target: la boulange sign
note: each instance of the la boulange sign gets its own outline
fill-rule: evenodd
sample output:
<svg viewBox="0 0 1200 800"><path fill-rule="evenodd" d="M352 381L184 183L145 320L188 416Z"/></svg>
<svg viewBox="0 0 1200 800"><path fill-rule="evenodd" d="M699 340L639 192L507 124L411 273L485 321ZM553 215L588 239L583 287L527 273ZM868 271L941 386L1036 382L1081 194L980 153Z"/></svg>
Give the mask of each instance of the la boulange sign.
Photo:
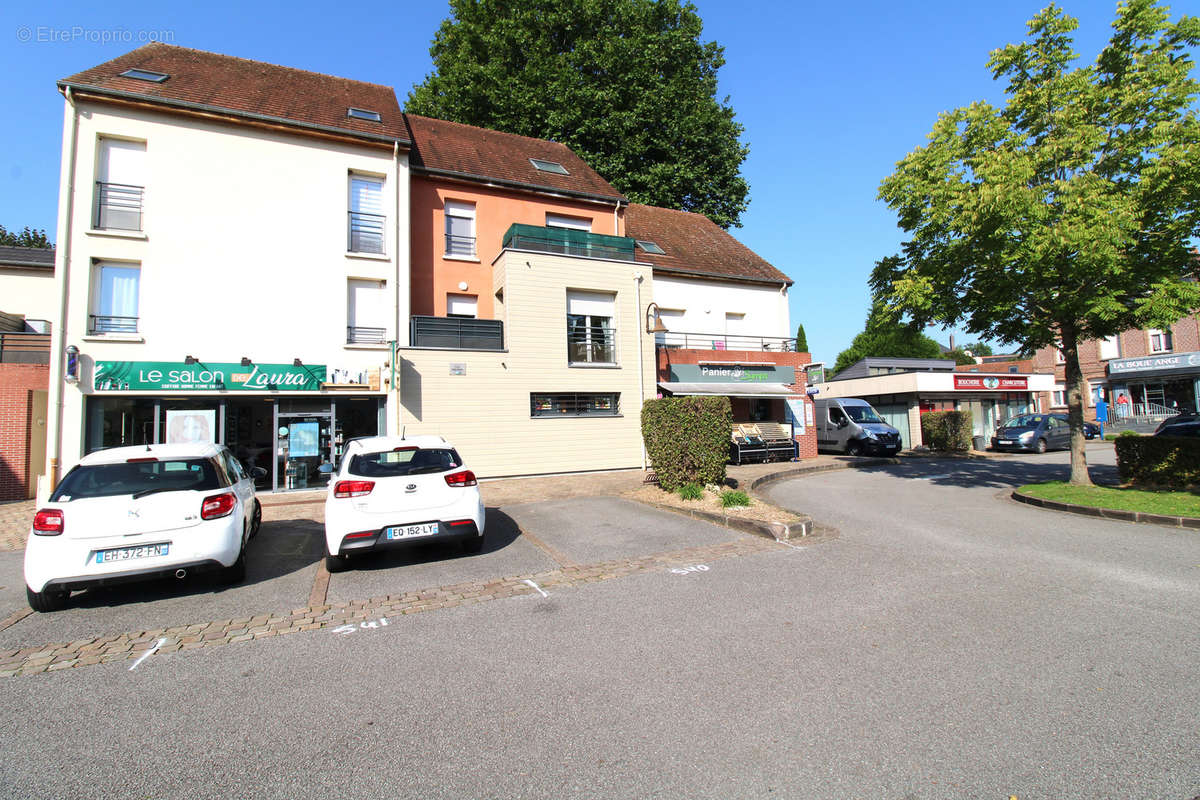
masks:
<svg viewBox="0 0 1200 800"><path fill-rule="evenodd" d="M98 391L165 391L186 390L261 391L320 391L327 374L327 365L257 364L243 366L239 363L220 362L187 364L176 362L96 361L93 387Z"/></svg>
<svg viewBox="0 0 1200 800"><path fill-rule="evenodd" d="M1028 377L1020 377L988 376L966 375L954 375L954 389L959 390L1000 391L1028 391Z"/></svg>

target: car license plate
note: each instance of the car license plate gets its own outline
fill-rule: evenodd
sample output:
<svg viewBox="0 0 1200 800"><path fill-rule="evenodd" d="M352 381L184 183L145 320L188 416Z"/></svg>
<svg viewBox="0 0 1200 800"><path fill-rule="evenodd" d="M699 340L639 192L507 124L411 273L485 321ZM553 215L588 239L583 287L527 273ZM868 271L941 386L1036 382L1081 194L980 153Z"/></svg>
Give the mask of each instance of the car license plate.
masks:
<svg viewBox="0 0 1200 800"><path fill-rule="evenodd" d="M427 536L436 534L440 531L440 526L438 522L433 522L414 525L388 527L385 531L385 538L391 540Z"/></svg>
<svg viewBox="0 0 1200 800"><path fill-rule="evenodd" d="M102 564L159 556L168 555L169 547L168 543L157 544L127 547L98 551L95 555L95 563Z"/></svg>
<svg viewBox="0 0 1200 800"><path fill-rule="evenodd" d="M1012 440L999 439L998 442L999 445L1009 445L1014 444Z"/></svg>

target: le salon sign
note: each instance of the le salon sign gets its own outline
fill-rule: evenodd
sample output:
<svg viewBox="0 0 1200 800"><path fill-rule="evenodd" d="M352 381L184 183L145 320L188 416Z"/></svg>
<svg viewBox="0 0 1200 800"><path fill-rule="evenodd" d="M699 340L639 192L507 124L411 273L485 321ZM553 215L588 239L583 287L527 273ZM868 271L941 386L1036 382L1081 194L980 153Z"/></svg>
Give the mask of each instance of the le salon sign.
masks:
<svg viewBox="0 0 1200 800"><path fill-rule="evenodd" d="M157 391L190 390L263 391L319 391L326 379L327 365L257 364L243 366L239 363L211 362L188 365L177 362L150 362L96 361L94 386L97 391Z"/></svg>

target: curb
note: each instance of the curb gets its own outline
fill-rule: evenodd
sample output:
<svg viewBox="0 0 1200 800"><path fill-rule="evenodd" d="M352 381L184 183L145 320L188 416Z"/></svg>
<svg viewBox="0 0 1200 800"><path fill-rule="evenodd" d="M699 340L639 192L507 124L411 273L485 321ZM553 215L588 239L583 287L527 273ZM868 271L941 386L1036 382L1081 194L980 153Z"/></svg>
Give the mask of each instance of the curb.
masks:
<svg viewBox="0 0 1200 800"><path fill-rule="evenodd" d="M815 530L815 523L809 515L795 514L802 518L799 522L789 523L760 521L695 509L686 509L668 505L639 500L635 501L653 508L670 512L719 525L753 535L776 541L812 536Z"/></svg>
<svg viewBox="0 0 1200 800"><path fill-rule="evenodd" d="M1137 523L1156 524L1179 528L1200 529L1200 518L1165 515L1079 505L1057 501L1047 500L1013 490L1010 497L1014 500L1035 507L1092 517Z"/></svg>
<svg viewBox="0 0 1200 800"><path fill-rule="evenodd" d="M775 482L800 477L811 474L818 474L832 471L899 464L903 462L898 458L865 458L854 462L842 462L790 470L783 470L758 477L751 482L748 488L752 492Z"/></svg>

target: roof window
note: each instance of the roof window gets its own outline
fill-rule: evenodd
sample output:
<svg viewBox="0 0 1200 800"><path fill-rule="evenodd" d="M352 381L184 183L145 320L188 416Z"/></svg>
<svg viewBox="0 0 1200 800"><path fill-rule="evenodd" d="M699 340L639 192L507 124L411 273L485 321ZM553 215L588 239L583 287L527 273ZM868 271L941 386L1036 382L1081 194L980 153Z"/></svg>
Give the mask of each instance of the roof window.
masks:
<svg viewBox="0 0 1200 800"><path fill-rule="evenodd" d="M131 68L120 74L121 77L126 77L149 82L160 83L164 82L169 77L168 74L143 69Z"/></svg>
<svg viewBox="0 0 1200 800"><path fill-rule="evenodd" d="M347 113L347 117L357 119L377 122L381 122L381 116L379 112L375 111L357 108L353 107L349 107Z"/></svg>
<svg viewBox="0 0 1200 800"><path fill-rule="evenodd" d="M643 251L653 254L665 254L665 251L659 245L652 241L637 240L636 243Z"/></svg>
<svg viewBox="0 0 1200 800"><path fill-rule="evenodd" d="M557 162L550 161L533 158L528 159L537 170L564 175L569 175L569 173L563 165Z"/></svg>

